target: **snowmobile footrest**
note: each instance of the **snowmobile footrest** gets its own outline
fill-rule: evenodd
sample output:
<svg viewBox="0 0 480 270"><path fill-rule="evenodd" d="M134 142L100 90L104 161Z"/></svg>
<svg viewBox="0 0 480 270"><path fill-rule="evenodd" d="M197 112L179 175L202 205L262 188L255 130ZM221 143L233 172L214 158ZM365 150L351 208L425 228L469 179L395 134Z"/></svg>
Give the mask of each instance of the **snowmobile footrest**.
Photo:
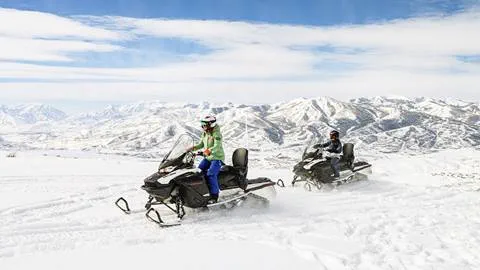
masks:
<svg viewBox="0 0 480 270"><path fill-rule="evenodd" d="M211 204L207 204L206 207L209 208L214 208L219 206L223 206L232 203L234 204L239 202L243 200L249 195L251 195L248 193L244 193L238 196L234 196L228 199L224 200Z"/></svg>
<svg viewBox="0 0 480 270"><path fill-rule="evenodd" d="M125 214L130 214L131 212L130 208L129 207L128 203L123 197L119 197L121 198L117 199L115 203L118 208L122 210ZM122 206L118 203L123 202L124 204L124 206Z"/></svg>

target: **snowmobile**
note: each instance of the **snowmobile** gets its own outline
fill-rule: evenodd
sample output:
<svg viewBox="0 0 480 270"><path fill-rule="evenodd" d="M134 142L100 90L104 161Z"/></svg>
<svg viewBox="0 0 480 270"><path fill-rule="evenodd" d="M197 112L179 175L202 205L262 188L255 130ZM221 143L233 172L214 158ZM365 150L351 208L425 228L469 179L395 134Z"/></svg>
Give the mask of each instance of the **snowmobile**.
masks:
<svg viewBox="0 0 480 270"><path fill-rule="evenodd" d="M207 180L201 170L194 166L195 158L199 154L189 150L195 144L192 136L185 134L180 136L172 148L165 156L158 167L158 171L144 179L144 184L140 187L148 193L148 199L145 205L147 219L158 224L163 227L178 225L186 213L184 207L209 209L214 208L229 208L239 205L248 198L252 198L264 204L269 204L269 199L276 195L274 182L264 177L253 179L247 179L248 167L248 150L244 148L238 148L233 152L232 165L222 165L218 178L221 193L217 203L209 203L210 198ZM159 212L153 206L156 205L164 206L177 216L177 222L164 222ZM132 214L128 202L121 196L115 203L125 214Z"/></svg>
<svg viewBox="0 0 480 270"><path fill-rule="evenodd" d="M305 149L302 155L302 160L294 166L293 170L294 174L292 185L293 187L295 183L305 181L304 189L311 191L313 186L320 190L325 186L336 186L356 181L368 179L368 175L372 173L371 169L372 165L364 161L355 161L354 150L354 144L350 143L345 143L343 146L343 154L333 154L323 150L322 148L314 148L314 140L312 140ZM340 165L340 176L335 178L330 164L330 159L335 156L340 158L339 167Z"/></svg>

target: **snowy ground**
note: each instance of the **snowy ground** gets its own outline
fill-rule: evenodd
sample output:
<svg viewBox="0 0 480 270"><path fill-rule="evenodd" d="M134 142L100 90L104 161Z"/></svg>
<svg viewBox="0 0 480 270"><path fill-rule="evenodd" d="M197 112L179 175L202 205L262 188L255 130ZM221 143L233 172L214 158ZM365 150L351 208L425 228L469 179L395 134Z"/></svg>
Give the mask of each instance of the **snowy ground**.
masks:
<svg viewBox="0 0 480 270"><path fill-rule="evenodd" d="M137 210L143 206L146 196L139 187L143 178L156 169L156 163L123 157L86 155L79 153L48 153L32 152L18 153L17 158L7 158L5 152L0 152L0 269L137 269L144 267L191 269L296 269L480 269L480 151L466 149L446 151L422 156L403 156L394 154L371 160L374 166L370 180L345 186L326 192L306 192L302 187L278 189L277 197L268 208L239 208L232 211L202 212L189 213L182 226L162 229L147 221L142 214L126 216L112 204L118 196L126 196ZM291 179L290 169L274 170L250 168L250 176Z"/></svg>

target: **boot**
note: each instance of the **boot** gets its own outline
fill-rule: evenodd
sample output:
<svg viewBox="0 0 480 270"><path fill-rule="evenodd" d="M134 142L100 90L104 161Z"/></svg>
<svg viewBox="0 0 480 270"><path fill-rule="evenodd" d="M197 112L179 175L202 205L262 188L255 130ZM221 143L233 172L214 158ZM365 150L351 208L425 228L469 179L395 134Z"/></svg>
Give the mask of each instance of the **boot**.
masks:
<svg viewBox="0 0 480 270"><path fill-rule="evenodd" d="M213 204L218 202L218 194L213 195L211 194L210 193L210 198L208 200L208 204Z"/></svg>

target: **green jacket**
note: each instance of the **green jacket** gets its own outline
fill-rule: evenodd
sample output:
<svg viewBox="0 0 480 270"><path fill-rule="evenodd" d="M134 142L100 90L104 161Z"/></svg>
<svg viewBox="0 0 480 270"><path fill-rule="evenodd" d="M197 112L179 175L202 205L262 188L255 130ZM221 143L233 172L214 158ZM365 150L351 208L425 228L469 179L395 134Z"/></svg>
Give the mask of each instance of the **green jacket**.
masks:
<svg viewBox="0 0 480 270"><path fill-rule="evenodd" d="M194 146L194 151L204 148L211 150L211 154L205 158L210 161L213 160L219 160L224 161L225 156L222 144L222 136L220 131L220 127L217 125L213 130L211 133L207 132L203 132L201 136L200 140L198 144Z"/></svg>

